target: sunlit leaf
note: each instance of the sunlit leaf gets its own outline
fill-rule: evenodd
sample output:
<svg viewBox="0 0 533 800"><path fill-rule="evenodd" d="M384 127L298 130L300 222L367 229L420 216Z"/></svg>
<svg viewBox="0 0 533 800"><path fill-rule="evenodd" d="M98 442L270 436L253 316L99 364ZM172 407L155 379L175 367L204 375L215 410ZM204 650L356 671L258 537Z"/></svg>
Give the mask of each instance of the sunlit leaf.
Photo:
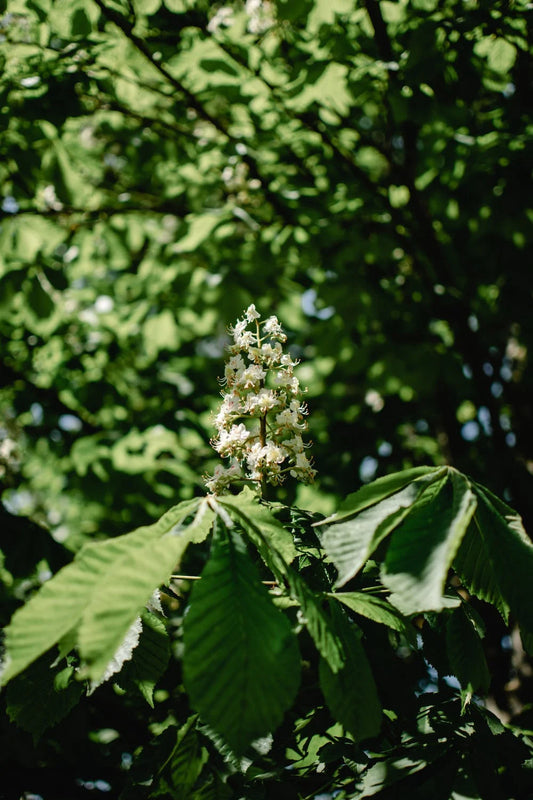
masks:
<svg viewBox="0 0 533 800"><path fill-rule="evenodd" d="M162 534L179 529L180 524L197 508L198 500L183 502L172 509L153 525L144 527L124 536L85 546L72 563L62 569L51 579L14 615L6 631L6 654L2 682L6 683L73 630L85 616L84 642L90 659L98 662L91 670L91 676L98 679L120 645L128 629L155 589L171 572L175 562L186 545L186 539L169 535L161 545ZM115 611L107 602L108 592L119 595L116 622L107 631L93 627L94 613L105 616L108 623ZM110 575L126 582L118 586L107 581ZM145 570L144 557L150 562L149 572ZM95 609L89 610L94 599ZM163 558L162 567L158 563L159 558ZM128 584L132 578L135 584ZM166 576L168 562L170 566Z"/></svg>
<svg viewBox="0 0 533 800"><path fill-rule="evenodd" d="M383 583L394 593L392 601L399 606L403 613L415 613L431 609L438 610L450 605L443 596L449 569L476 507L476 498L467 480L456 472L430 486L391 537L382 572Z"/></svg>
<svg viewBox="0 0 533 800"><path fill-rule="evenodd" d="M442 473L441 468L417 467L411 469L393 473L373 481L345 498L340 505L338 510L327 518L315 524L319 526L336 523L361 512L365 509L378 503L387 497L399 491L416 479L427 475L433 472L436 480Z"/></svg>
<svg viewBox="0 0 533 800"><path fill-rule="evenodd" d="M432 470L429 474L408 483L404 488L371 506L366 508L355 516L333 525L325 531L322 542L326 551L334 563L339 573L336 585L341 586L355 576L380 543L397 526L407 514L410 508L427 486L441 475Z"/></svg>

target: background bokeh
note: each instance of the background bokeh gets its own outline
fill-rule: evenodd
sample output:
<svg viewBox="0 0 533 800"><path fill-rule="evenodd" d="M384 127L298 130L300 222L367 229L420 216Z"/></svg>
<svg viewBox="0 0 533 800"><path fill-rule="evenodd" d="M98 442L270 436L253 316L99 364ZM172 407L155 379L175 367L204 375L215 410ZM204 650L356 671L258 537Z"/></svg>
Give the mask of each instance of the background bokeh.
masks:
<svg viewBox="0 0 533 800"><path fill-rule="evenodd" d="M198 0L12 0L1 3L0 32L0 332L1 336L0 451L5 552L0 617L4 623L15 606L89 538L122 533L156 518L175 502L203 492L202 475L217 463L210 440L229 326L252 301L264 315L278 314L308 393L310 435L319 478L316 487L283 487L278 499L328 514L340 499L374 477L412 465L452 464L510 502L533 530L533 458L532 375L528 361L533 328L531 262L531 5L524 1L481 3L468 0L364 0L250 0L223 5ZM504 685L510 658L499 650Z"/></svg>

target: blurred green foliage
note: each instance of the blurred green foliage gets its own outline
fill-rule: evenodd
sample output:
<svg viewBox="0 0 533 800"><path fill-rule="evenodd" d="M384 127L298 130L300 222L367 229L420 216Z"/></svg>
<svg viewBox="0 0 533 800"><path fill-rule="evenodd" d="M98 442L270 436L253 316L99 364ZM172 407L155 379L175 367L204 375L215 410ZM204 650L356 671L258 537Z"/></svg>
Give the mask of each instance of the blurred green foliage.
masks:
<svg viewBox="0 0 533 800"><path fill-rule="evenodd" d="M530 146L532 128L531 7L525 0L478 3L473 0L284 0L223 4L197 0L5 0L0 3L0 294L1 376L0 474L2 493L1 621L84 543L152 522L174 503L203 493L201 475L213 466L210 413L215 406L227 328L250 302L281 319L308 391L314 458L320 477L317 488L283 489L279 499L325 514L364 480L411 466L451 464L507 499L533 528L533 468L532 379L528 361L532 330ZM61 745L49 737L36 752L15 736L10 747L25 764L54 764L53 752L62 751L64 775L76 774L76 747L87 747L87 781L94 763L101 778L120 761L118 741L94 738L88 747L84 731L106 729L105 711L116 708L124 753L149 737L131 698L117 709L117 698L104 687L61 733ZM495 679L502 704L509 673L506 661ZM187 728L165 746L169 752L191 739Z"/></svg>

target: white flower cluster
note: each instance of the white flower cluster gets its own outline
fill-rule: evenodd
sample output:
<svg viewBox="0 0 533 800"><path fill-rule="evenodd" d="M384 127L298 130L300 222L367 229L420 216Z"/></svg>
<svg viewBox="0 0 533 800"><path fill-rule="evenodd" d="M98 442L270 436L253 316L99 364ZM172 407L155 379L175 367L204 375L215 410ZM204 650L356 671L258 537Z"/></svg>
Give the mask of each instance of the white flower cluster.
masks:
<svg viewBox="0 0 533 800"><path fill-rule="evenodd" d="M244 317L230 329L234 342L229 348L230 356L225 368L223 401L214 421L218 434L212 441L213 447L221 456L232 460L230 467L217 466L213 475L206 480L207 489L216 494L227 488L231 483L249 481L261 484L281 484L288 474L307 483L313 481L316 473L306 455L302 434L307 428L305 417L308 408L302 403L299 381L294 374L295 363L288 354L283 353L282 344L287 339L275 315L262 321L253 303L246 311Z"/></svg>

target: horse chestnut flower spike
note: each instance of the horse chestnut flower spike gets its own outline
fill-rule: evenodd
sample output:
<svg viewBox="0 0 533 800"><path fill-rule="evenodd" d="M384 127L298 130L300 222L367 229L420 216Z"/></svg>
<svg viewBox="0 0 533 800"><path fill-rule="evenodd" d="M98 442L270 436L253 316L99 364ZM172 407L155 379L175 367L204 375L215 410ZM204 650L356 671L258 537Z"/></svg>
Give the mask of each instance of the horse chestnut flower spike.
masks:
<svg viewBox="0 0 533 800"><path fill-rule="evenodd" d="M305 451L310 446L303 443L302 434L307 428L305 417L308 408L302 401L302 392L298 379L294 374L295 361L283 351L282 345L287 339L277 318L273 315L262 321L253 303L230 330L234 342L229 348L230 356L225 367L223 398L220 408L214 419L218 435L210 442L219 455L230 460L229 467L217 466L213 475L206 478L206 487L214 494L218 494L234 483L256 483L263 492L267 484L280 485L288 474L306 483L312 482L316 474Z"/></svg>

